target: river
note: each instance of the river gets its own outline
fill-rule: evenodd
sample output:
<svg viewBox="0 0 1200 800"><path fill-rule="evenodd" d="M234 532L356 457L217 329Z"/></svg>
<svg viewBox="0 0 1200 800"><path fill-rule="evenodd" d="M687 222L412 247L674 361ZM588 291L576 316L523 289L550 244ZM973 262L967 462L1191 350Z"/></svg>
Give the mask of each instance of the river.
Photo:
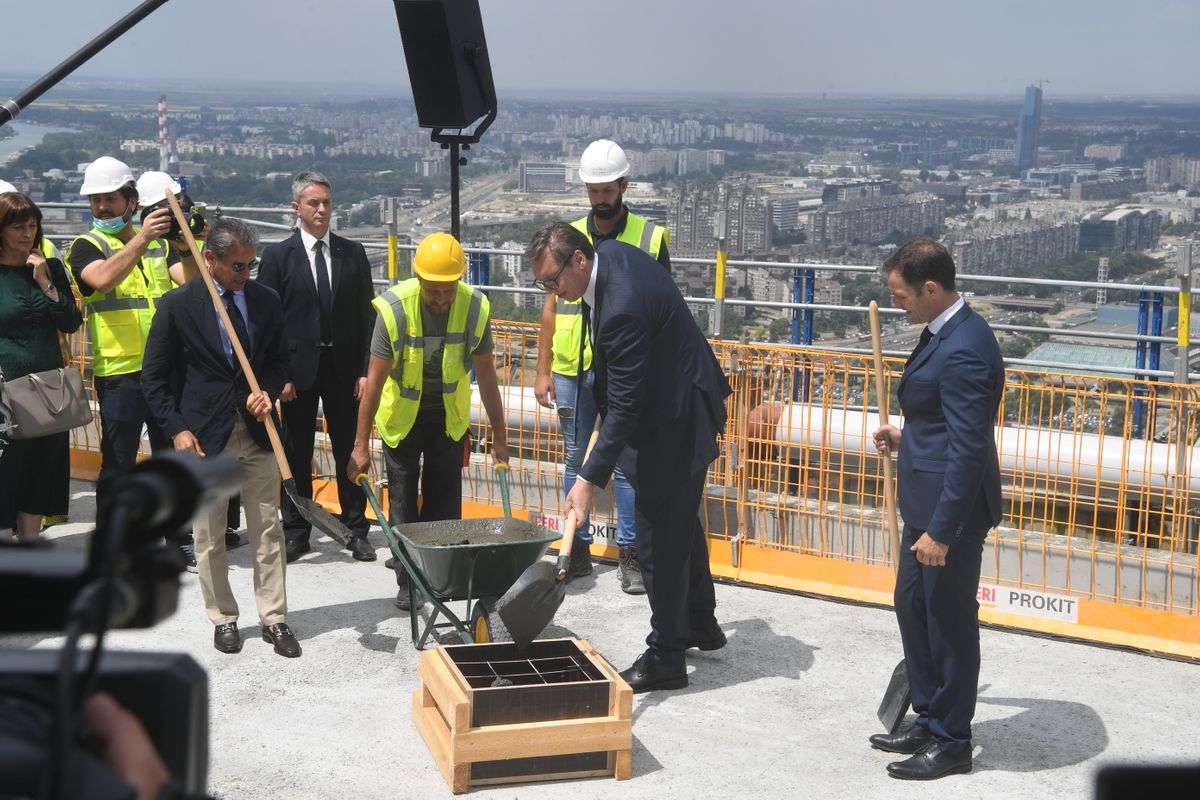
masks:
<svg viewBox="0 0 1200 800"><path fill-rule="evenodd" d="M45 136L52 133L60 133L75 132L72 128L49 125L43 125L27 122L11 121L3 127L15 131L16 136L0 139L0 165L6 164L28 148L34 147L41 143Z"/></svg>

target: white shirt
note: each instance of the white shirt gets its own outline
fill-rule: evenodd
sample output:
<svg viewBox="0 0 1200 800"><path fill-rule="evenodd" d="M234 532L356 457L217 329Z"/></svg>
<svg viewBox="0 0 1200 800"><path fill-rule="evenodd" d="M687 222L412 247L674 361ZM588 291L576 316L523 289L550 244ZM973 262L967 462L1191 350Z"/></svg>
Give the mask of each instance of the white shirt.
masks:
<svg viewBox="0 0 1200 800"><path fill-rule="evenodd" d="M927 325L932 335L938 334L941 329L955 314L960 309L964 307L965 302L961 295L955 302Z"/></svg>
<svg viewBox="0 0 1200 800"><path fill-rule="evenodd" d="M316 269L316 257L315 244L318 240L324 243L324 248L327 276L332 290L332 276L331 259L330 238L328 232L319 240L301 227L300 234L308 259L314 287L319 287Z"/></svg>

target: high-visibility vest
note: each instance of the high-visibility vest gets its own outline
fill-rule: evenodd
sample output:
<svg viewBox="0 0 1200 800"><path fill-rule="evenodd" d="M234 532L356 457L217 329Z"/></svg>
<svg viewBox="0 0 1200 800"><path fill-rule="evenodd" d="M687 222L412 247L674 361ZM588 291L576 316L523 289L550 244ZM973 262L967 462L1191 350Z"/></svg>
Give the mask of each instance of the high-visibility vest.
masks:
<svg viewBox="0 0 1200 800"><path fill-rule="evenodd" d="M581 300L570 301L555 297L555 328L552 343L552 372L573 376L579 371L580 339L582 335ZM617 240L637 247L657 259L662 246L669 243L669 233L666 229L630 212L625 225ZM572 226L586 235L590 243L592 239L585 217L574 222ZM590 343L584 343L583 366L585 371L591 368L592 354Z"/></svg>
<svg viewBox="0 0 1200 800"><path fill-rule="evenodd" d="M167 273L167 248L165 243L154 242L140 261L120 283L107 293L94 292L82 298L91 341L94 375L100 377L128 374L141 370L143 355L156 300L175 286ZM98 248L103 258L107 259L126 245L121 239L93 229L74 240L67 255L68 260L76 242L84 238Z"/></svg>
<svg viewBox="0 0 1200 800"><path fill-rule="evenodd" d="M57 249L57 248L49 238L43 237L40 249L43 255L47 259L62 259Z"/></svg>
<svg viewBox="0 0 1200 800"><path fill-rule="evenodd" d="M425 358L419 280L414 278L400 283L373 299L372 304L385 323L392 349L392 367L384 384L375 422L382 440L392 448L410 432L419 411L423 386ZM442 393L446 417L445 430L450 439L458 440L466 433L470 420L472 354L486 333L490 312L490 302L483 293L460 281L450 311L443 345L442 368Z"/></svg>

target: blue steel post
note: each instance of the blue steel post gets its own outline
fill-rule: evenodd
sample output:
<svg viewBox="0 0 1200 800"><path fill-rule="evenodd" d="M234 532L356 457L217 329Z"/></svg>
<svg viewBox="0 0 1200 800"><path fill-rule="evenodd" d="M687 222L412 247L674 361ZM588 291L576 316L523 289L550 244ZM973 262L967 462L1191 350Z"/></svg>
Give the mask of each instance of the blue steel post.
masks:
<svg viewBox="0 0 1200 800"><path fill-rule="evenodd" d="M1148 330L1148 324L1150 300L1149 292L1142 292L1139 296L1139 304L1137 330L1139 336L1145 336ZM1134 412L1133 433L1134 437L1141 437L1144 429L1145 400L1137 399L1134 403ZM1143 377L1140 371L1146 368L1147 347L1145 342L1139 340L1136 345L1135 358L1135 381ZM1134 383L1134 397L1144 397L1147 392L1145 386L1140 383Z"/></svg>
<svg viewBox="0 0 1200 800"><path fill-rule="evenodd" d="M815 270L810 268L803 270L805 287L804 292L805 302L811 305L815 300ZM803 342L806 346L813 343L813 326L814 310L810 307L804 310L804 319ZM801 402L807 402L811 394L812 366L811 358L804 359L806 365L803 375L802 395Z"/></svg>
<svg viewBox="0 0 1200 800"><path fill-rule="evenodd" d="M792 274L792 302L798 304L802 302L803 292L803 280L802 271L798 268L794 268ZM801 326L800 327L801 315L799 308L792 308L791 341L792 344L800 344Z"/></svg>
<svg viewBox="0 0 1200 800"><path fill-rule="evenodd" d="M1150 332L1153 336L1161 336L1162 332L1164 308L1164 296L1160 291L1153 294L1151 313ZM1156 370L1160 368L1161 342L1151 342L1149 346L1149 370Z"/></svg>

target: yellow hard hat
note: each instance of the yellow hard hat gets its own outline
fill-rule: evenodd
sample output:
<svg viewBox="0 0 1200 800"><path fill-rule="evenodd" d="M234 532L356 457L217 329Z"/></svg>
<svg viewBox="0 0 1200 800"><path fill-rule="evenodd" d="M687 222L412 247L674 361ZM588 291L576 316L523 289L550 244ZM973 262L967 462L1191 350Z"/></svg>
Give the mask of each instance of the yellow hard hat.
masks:
<svg viewBox="0 0 1200 800"><path fill-rule="evenodd" d="M460 243L451 234L439 232L427 236L419 245L413 261L414 272L423 279L440 282L458 281L466 270L466 258Z"/></svg>

